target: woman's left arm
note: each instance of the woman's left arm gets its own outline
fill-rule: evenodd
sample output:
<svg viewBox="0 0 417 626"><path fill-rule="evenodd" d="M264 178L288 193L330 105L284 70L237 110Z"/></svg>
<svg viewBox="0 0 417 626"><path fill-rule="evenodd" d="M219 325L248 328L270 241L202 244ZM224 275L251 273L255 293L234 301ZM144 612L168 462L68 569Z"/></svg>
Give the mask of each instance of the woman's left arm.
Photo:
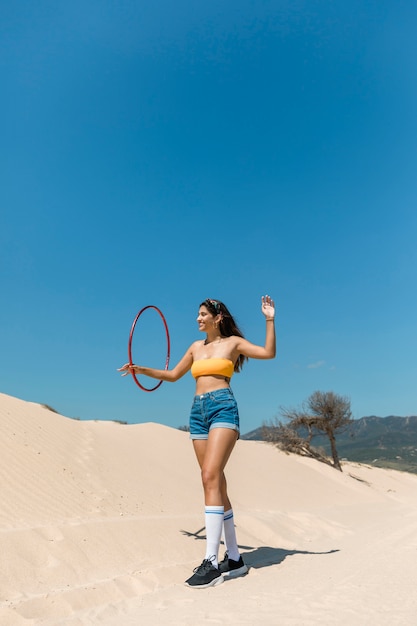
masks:
<svg viewBox="0 0 417 626"><path fill-rule="evenodd" d="M265 344L262 346L256 345L243 338L239 338L236 344L236 348L239 353L249 358L266 359L273 359L276 355L275 318L275 307L273 299L267 295L262 297L262 305L261 309L264 316L265 316L266 328Z"/></svg>

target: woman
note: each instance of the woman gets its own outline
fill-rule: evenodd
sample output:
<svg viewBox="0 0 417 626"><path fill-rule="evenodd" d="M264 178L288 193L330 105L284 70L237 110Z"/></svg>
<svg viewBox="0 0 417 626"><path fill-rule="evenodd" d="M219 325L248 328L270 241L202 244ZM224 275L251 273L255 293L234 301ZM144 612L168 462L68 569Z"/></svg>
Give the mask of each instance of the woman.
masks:
<svg viewBox="0 0 417 626"><path fill-rule="evenodd" d="M207 299L200 305L197 320L200 331L206 333L206 338L193 343L176 366L171 371L126 364L118 370L125 376L132 372L168 382L175 382L190 370L196 381L196 391L190 415L190 435L201 471L205 503L206 554L202 563L184 584L194 588L205 588L222 583L225 575L231 577L246 574L248 570L239 552L235 532L232 506L228 496L224 469L239 435L239 418L237 405L229 385L233 372L239 372L245 360L249 358L264 359L274 358L276 353L274 320L275 308L273 300L267 295L262 297L262 312L266 319L266 336L264 346L255 345L244 338L235 321L226 306L220 301ZM218 552L223 528L227 553L222 562L218 564Z"/></svg>

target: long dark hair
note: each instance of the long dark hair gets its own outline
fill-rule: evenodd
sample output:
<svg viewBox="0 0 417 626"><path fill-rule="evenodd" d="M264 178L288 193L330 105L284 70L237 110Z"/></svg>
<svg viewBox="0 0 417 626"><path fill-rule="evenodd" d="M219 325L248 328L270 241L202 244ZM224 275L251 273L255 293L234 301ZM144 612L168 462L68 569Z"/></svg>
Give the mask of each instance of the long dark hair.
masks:
<svg viewBox="0 0 417 626"><path fill-rule="evenodd" d="M223 337L236 336L244 338L244 336L230 312L224 303L218 300L211 299L207 299L199 305L201 306L205 306L213 316L221 315L221 319L219 325L219 329ZM239 372L247 358L245 355L240 354L234 366L234 371Z"/></svg>

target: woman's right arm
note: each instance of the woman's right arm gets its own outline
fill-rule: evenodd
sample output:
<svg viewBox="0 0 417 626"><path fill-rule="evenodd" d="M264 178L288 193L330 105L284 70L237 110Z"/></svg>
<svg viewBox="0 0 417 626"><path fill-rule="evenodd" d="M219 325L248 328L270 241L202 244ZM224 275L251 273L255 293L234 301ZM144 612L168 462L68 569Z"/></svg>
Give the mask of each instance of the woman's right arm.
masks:
<svg viewBox="0 0 417 626"><path fill-rule="evenodd" d="M145 375L155 379L170 382L176 382L190 370L193 360L193 354L192 349L194 344L193 343L181 359L175 366L174 368L168 370L151 368L127 363L117 370L121 371L123 376L129 375L133 372L136 374Z"/></svg>

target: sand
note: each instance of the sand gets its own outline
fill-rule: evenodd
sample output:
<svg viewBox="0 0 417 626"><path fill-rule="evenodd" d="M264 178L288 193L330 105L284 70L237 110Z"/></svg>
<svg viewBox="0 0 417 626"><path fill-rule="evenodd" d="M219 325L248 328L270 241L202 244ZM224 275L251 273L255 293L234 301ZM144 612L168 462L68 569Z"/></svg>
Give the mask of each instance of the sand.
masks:
<svg viewBox="0 0 417 626"><path fill-rule="evenodd" d="M0 626L30 625L65 626L103 625L107 626L231 624L297 626L311 625L330 626L417 626L417 476L353 463L343 463L343 473L309 459L285 454L267 443L239 440L227 467L229 490L233 501L238 541L250 574L206 590L192 590L182 584L204 557L203 499L199 471L187 433L154 423L123 425L112 422L78 421L59 415L40 405L0 394L0 473L1 495L0 520Z"/></svg>

